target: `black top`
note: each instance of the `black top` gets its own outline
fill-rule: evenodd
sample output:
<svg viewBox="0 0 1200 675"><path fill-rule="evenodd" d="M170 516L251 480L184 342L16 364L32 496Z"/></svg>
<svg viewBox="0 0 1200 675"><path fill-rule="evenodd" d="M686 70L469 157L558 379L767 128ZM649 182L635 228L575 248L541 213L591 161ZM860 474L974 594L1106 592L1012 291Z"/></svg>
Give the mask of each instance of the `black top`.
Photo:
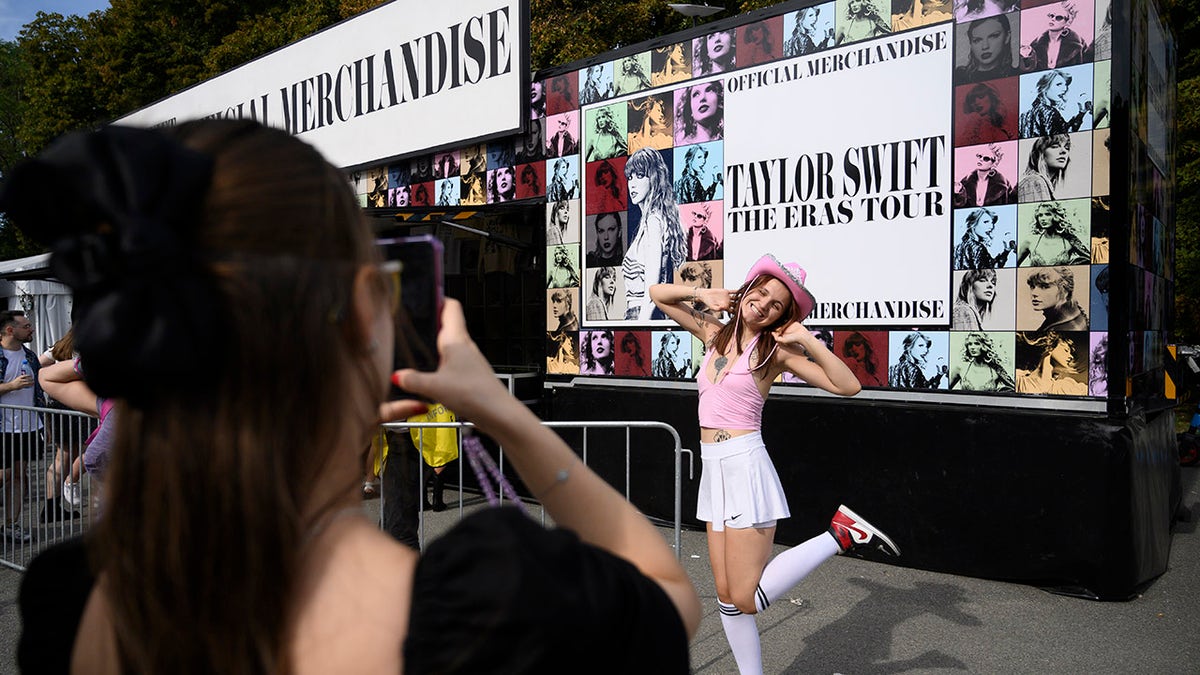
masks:
<svg viewBox="0 0 1200 675"><path fill-rule="evenodd" d="M409 630L404 649L406 673L656 673L687 673L689 669L686 631L677 610L663 589L625 560L583 542L571 531L546 529L511 507L486 509L471 516L429 546L417 565Z"/></svg>
<svg viewBox="0 0 1200 675"><path fill-rule="evenodd" d="M33 559L22 580L19 595L19 607L22 620L22 632L18 643L17 660L20 673L68 673L73 646L85 606L95 580L88 564L84 538L78 537L50 547Z"/></svg>
<svg viewBox="0 0 1200 675"><path fill-rule="evenodd" d="M512 507L486 509L470 516L428 546L416 569L409 632L404 645L406 672L517 673L685 673L689 672L687 635L680 616L665 591L628 562L582 541L571 531L545 529ZM83 539L77 538L47 549L32 561L22 582L19 600L23 628L18 647L18 663L21 673L69 673L71 653L82 614L95 580L88 564Z"/></svg>

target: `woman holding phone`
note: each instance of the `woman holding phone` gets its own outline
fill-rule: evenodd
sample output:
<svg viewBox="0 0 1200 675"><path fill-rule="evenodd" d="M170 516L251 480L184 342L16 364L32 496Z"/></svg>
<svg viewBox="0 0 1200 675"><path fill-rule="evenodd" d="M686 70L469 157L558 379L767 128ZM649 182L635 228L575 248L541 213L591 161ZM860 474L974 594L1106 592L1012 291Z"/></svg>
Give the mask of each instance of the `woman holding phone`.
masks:
<svg viewBox="0 0 1200 675"><path fill-rule="evenodd" d="M445 301L436 372L393 371L394 298L369 229L343 174L308 145L284 132L248 121L206 120L160 130L112 127L62 137L41 155L9 173L0 202L10 221L52 249L52 268L75 293L77 346L95 394L116 399L120 420L113 448L103 516L84 543L78 540L47 550L28 567L21 593L23 630L17 657L23 669L108 673L194 673L479 672L486 668L551 671L576 657L581 640L599 630L627 648L591 656L599 669L623 673L647 663L657 672L687 672L687 639L700 621L696 592L660 534L502 386L470 337L458 302ZM415 399L384 402L390 380L408 392L441 402L500 442L518 473L560 528L551 532L506 507L470 517L427 549L428 562L378 529L363 513L359 481L363 452L381 420L400 420L427 409ZM563 593L533 596L530 577L553 589L587 589L590 600L570 611L552 601ZM478 639L446 649L438 640L468 633ZM460 581L483 576L490 582L465 587ZM64 608L79 609L79 624Z"/></svg>
<svg viewBox="0 0 1200 675"><path fill-rule="evenodd" d="M697 518L707 523L709 553L722 623L741 673L762 673L761 649L754 617L831 556L870 544L892 556L900 552L887 536L842 505L834 515L829 530L769 560L777 521L791 516L785 494L762 439L762 411L773 382L784 373L796 375L811 385L840 396L854 396L862 387L845 363L803 325L816 303L804 284L806 272L795 263L783 263L768 253L752 265L741 288L732 291L724 288L700 289L678 284L656 284L649 289L652 300L670 318L704 342L708 348L697 376L702 467ZM733 319L722 325L717 313L730 311ZM697 311L692 304L699 299L709 310Z"/></svg>

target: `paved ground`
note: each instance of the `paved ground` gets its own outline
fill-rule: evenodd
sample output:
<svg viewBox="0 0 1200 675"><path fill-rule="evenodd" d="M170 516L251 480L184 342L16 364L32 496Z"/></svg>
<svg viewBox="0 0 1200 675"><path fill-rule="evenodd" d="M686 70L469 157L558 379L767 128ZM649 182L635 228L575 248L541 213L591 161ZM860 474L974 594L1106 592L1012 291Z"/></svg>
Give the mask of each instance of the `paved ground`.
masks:
<svg viewBox="0 0 1200 675"><path fill-rule="evenodd" d="M1200 469L1184 469L1184 503L1195 515L1193 521L1176 525L1168 571L1139 597L1129 602L1101 603L1053 595L1030 587L887 566L837 557L816 571L786 600L779 600L760 619L766 673L948 673L958 671L981 673L1142 673L1195 675L1200 669L1200 539L1194 520L1200 518ZM685 533L682 546L688 570L698 585L707 610L691 652L693 671L709 675L737 672L722 633L701 533ZM0 567L0 674L16 672L13 655L20 622L15 605L20 573ZM448 523L453 511L429 516L429 536Z"/></svg>

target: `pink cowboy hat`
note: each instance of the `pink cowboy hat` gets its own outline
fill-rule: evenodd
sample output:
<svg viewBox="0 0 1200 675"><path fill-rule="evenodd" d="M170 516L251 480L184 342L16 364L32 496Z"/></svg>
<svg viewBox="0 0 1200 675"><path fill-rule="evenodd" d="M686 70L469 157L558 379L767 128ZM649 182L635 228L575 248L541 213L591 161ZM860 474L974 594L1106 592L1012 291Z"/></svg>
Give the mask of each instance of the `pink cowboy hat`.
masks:
<svg viewBox="0 0 1200 675"><path fill-rule="evenodd" d="M813 310L816 302L814 296L805 288L806 272L795 262L784 263L780 261L772 254L765 254L752 265L746 276L746 283L763 274L771 276L782 282L791 294L799 309L801 321L805 320Z"/></svg>

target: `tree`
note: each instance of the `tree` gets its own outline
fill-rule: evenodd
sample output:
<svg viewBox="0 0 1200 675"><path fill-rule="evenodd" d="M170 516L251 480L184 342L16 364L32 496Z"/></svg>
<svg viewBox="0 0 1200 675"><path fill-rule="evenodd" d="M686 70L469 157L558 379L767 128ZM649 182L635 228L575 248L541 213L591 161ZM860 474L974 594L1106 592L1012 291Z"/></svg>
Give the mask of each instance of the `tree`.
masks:
<svg viewBox="0 0 1200 675"><path fill-rule="evenodd" d="M1193 343L1200 341L1200 48L1200 4L1199 0L1166 0L1166 11L1173 29L1178 50L1177 67L1177 101L1175 110L1177 127L1175 207L1176 233L1175 247L1176 257L1175 284L1176 302L1175 341Z"/></svg>
<svg viewBox="0 0 1200 675"><path fill-rule="evenodd" d="M666 2L651 0L530 0L530 63L535 71L601 54L611 49L638 43L688 28L691 24L689 19L669 8ZM775 4L770 0L730 0L724 3L725 10L712 16L709 20L716 20Z"/></svg>

